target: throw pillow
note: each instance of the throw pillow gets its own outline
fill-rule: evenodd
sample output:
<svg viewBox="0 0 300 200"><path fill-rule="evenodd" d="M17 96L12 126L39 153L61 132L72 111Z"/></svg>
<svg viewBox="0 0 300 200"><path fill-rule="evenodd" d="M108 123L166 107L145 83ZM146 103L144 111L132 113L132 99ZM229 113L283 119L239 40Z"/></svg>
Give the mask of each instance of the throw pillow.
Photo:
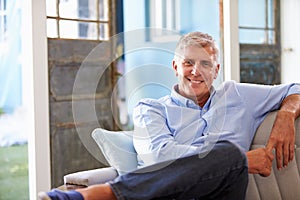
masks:
<svg viewBox="0 0 300 200"><path fill-rule="evenodd" d="M109 164L117 170L120 175L131 171L137 169L137 154L135 150L133 145L132 132L130 131L110 131L100 128L96 128L92 133L93 138L96 142L104 156Z"/></svg>

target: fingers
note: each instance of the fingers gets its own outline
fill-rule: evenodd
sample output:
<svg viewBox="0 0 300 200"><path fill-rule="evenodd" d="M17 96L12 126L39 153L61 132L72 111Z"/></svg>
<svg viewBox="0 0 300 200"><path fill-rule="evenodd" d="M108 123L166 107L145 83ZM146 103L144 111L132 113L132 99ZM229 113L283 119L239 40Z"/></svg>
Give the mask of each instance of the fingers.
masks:
<svg viewBox="0 0 300 200"><path fill-rule="evenodd" d="M276 143L272 141L274 140L269 140L268 144L266 145L266 149L268 152L272 152L272 151L275 147L276 153L276 159L277 167L280 171L283 167L287 167L290 161L291 162L293 160L295 151L294 143L292 142L278 142Z"/></svg>
<svg viewBox="0 0 300 200"><path fill-rule="evenodd" d="M264 177L268 177L271 173L271 168L265 168L265 170L261 171L259 174Z"/></svg>
<svg viewBox="0 0 300 200"><path fill-rule="evenodd" d="M289 161L292 161L294 159L295 149L295 145L291 144L289 146L289 153L290 151L289 157Z"/></svg>
<svg viewBox="0 0 300 200"><path fill-rule="evenodd" d="M272 164L273 159L274 161L274 157L273 153L267 150L266 149L266 153L268 157L270 162L270 167Z"/></svg>
<svg viewBox="0 0 300 200"><path fill-rule="evenodd" d="M272 142L275 140L270 139L269 140L266 146L266 150L270 152L272 152L272 151L275 146L275 142Z"/></svg>
<svg viewBox="0 0 300 200"><path fill-rule="evenodd" d="M283 153L282 148L283 145L281 144L277 144L276 149L276 159L277 167L280 171L282 169L283 161L282 157Z"/></svg>
<svg viewBox="0 0 300 200"><path fill-rule="evenodd" d="M280 171L283 167L287 167L289 163L290 162L294 159L295 149L294 145L288 144L286 145L280 145L276 146L276 153L277 167Z"/></svg>
<svg viewBox="0 0 300 200"><path fill-rule="evenodd" d="M266 152L266 157L267 159L265 161L264 167L260 172L259 174L264 177L266 177L270 175L272 170L272 162L274 159L274 155L271 153L273 152L271 152L266 149L265 154Z"/></svg>
<svg viewBox="0 0 300 200"><path fill-rule="evenodd" d="M288 165L289 161L290 150L289 146L291 145L287 144L284 144L283 147L283 167L286 167Z"/></svg>
<svg viewBox="0 0 300 200"><path fill-rule="evenodd" d="M277 167L280 171L283 167L287 167L289 163L290 162L294 159L295 149L295 148L294 144L285 144L281 145L277 145L276 148L276 153Z"/></svg>

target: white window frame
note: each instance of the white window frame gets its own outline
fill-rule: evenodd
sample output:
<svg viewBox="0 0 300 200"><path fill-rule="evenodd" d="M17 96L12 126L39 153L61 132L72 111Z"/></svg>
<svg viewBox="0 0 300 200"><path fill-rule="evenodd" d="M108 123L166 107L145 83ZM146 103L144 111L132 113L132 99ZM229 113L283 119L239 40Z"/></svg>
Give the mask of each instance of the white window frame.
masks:
<svg viewBox="0 0 300 200"><path fill-rule="evenodd" d="M21 1L23 5L22 19L23 21L22 34L25 38L22 42L24 57L24 66L27 66L26 73L23 77L25 79L23 83L27 84L23 91L27 93L28 98L26 102L29 107L29 115L31 123L29 124L28 147L28 159L29 181L29 194L31 200L37 199L37 193L41 191L48 191L51 187L50 148L49 113L48 78L48 64L46 26L46 5L45 1L37 0L30 0L26 1Z"/></svg>
<svg viewBox="0 0 300 200"><path fill-rule="evenodd" d="M55 21L56 27L55 26L56 31L55 35L51 36L48 34L48 38L60 38L67 39L88 40L92 40L99 41L108 40L110 35L110 21L109 17L110 15L109 0L87 0L89 3L89 11L92 13L96 13L97 18L93 19L87 19L83 17L78 16L74 18L66 17L61 17L62 10L66 11L72 7L71 10L78 9L79 5L77 3L79 2L69 2L75 4L65 5L61 4L60 0L55 0L55 8L50 7L55 10L55 15L47 15L47 21ZM62 35L62 29L61 25L63 22L84 23L90 25L97 25L95 26L89 26L89 30L94 33L96 32L95 38L90 35L85 38L80 36L77 29L79 24L71 25L76 28L75 34L77 35L73 37L67 36ZM103 8L108 8L104 10L105 15L109 18L100 19L100 10L99 6L92 5L93 1L97 5L102 4ZM48 25L48 29L50 29L50 22ZM68 26L65 30L71 29ZM47 8L47 2L46 4L46 10ZM74 31L71 32L74 34ZM51 32L52 34L52 29Z"/></svg>
<svg viewBox="0 0 300 200"><path fill-rule="evenodd" d="M223 0L223 13L224 27L223 31L224 39L223 57L224 63L224 77L225 81L232 80L236 80L234 81L240 82L240 61L239 38L239 31L238 26L239 28L238 19L238 0Z"/></svg>

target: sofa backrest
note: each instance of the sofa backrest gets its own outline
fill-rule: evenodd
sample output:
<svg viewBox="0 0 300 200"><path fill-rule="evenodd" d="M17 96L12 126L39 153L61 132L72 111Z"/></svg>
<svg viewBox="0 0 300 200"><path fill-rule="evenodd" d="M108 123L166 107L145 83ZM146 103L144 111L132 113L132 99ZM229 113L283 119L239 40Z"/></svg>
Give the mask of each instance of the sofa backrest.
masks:
<svg viewBox="0 0 300 200"><path fill-rule="evenodd" d="M276 166L276 161L274 158L273 164L272 171L271 175L267 177L263 177L259 175L249 174L249 183L246 198L248 200L289 200L300 199L300 179L299 175L300 163L300 118L298 118L295 123L296 132L295 151L295 159L285 168L279 171ZM260 147L264 147L267 143L277 112L271 112L262 123L258 129L252 142L251 149L259 148Z"/></svg>

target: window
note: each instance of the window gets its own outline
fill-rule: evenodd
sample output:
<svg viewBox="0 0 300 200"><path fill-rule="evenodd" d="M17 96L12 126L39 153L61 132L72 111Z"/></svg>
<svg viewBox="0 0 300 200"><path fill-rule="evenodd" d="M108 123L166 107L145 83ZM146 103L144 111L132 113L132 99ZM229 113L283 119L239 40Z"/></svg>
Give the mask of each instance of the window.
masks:
<svg viewBox="0 0 300 200"><path fill-rule="evenodd" d="M275 11L274 0L239 0L239 31L240 43L255 44L276 44L275 23Z"/></svg>
<svg viewBox="0 0 300 200"><path fill-rule="evenodd" d="M108 0L47 0L47 36L50 38L63 38L78 39L101 40L108 40L109 36L109 27L110 23L109 16L109 7Z"/></svg>
<svg viewBox="0 0 300 200"><path fill-rule="evenodd" d="M0 0L0 43L4 42L6 39L7 23L6 2L6 0Z"/></svg>
<svg viewBox="0 0 300 200"><path fill-rule="evenodd" d="M239 0L239 29L240 51L240 81L243 82L261 84L269 84L271 85L280 83L281 75L281 57L280 24L280 0Z"/></svg>
<svg viewBox="0 0 300 200"><path fill-rule="evenodd" d="M158 42L177 41L178 39L178 33L174 32L180 30L179 0L147 0L146 3L146 25L147 27L156 28L156 30L152 30L148 35L147 40L150 41ZM167 31L162 31L164 30L169 30ZM170 37L172 35L175 37Z"/></svg>
<svg viewBox="0 0 300 200"><path fill-rule="evenodd" d="M148 0L148 6L149 10L150 22L149 23L150 27L163 28L171 30L179 30L178 23L178 17L177 12L178 8L178 1L170 0L152 0L150 1Z"/></svg>

